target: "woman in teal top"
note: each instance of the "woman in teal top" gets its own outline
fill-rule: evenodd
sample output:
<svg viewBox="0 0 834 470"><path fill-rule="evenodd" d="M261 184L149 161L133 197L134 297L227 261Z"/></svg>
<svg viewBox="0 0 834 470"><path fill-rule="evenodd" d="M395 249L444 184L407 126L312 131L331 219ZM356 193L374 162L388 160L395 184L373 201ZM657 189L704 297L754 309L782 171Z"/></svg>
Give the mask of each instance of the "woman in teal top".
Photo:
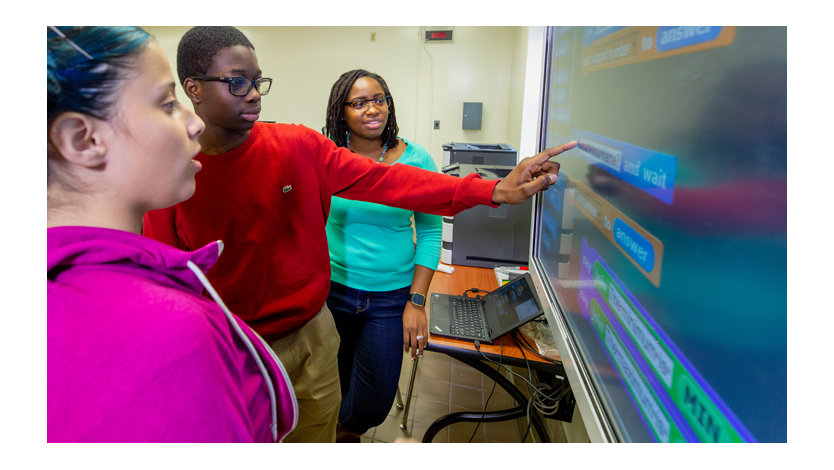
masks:
<svg viewBox="0 0 834 470"><path fill-rule="evenodd" d="M338 360L342 394L337 441L358 441L358 436L384 421L394 400L402 362L401 350L411 352L412 357L421 356L427 341L427 321L424 308L428 287L439 260L441 239L441 217L377 204L333 197L327 227L331 264L331 288L327 301L341 338ZM326 135L339 145L384 164L405 164L436 171L437 167L429 153L422 147L399 137L393 101L385 81L376 74L360 69L344 73L332 86L327 112Z"/></svg>

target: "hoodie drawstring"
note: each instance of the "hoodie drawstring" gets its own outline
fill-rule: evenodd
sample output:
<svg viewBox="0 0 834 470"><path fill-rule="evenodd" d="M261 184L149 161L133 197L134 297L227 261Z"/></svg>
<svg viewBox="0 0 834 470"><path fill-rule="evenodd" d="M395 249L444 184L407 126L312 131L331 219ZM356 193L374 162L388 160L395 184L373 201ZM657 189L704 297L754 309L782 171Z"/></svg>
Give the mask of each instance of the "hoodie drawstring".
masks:
<svg viewBox="0 0 834 470"><path fill-rule="evenodd" d="M218 294L203 273L196 264L189 260L186 265L191 269L214 300L221 308L230 324L246 346L256 363L265 381L269 392L272 423L270 428L273 436L273 442L278 442L277 405L276 395L272 381L260 356L255 349L253 345Z"/></svg>

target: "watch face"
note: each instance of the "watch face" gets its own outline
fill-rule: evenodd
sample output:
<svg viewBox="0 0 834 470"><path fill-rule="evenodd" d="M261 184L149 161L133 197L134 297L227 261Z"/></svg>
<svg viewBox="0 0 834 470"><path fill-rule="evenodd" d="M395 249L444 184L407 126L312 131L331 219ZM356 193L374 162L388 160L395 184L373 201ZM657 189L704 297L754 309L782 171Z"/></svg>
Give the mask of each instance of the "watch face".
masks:
<svg viewBox="0 0 834 470"><path fill-rule="evenodd" d="M424 306L426 301L425 296L419 293L412 293L411 300L412 303L419 306Z"/></svg>

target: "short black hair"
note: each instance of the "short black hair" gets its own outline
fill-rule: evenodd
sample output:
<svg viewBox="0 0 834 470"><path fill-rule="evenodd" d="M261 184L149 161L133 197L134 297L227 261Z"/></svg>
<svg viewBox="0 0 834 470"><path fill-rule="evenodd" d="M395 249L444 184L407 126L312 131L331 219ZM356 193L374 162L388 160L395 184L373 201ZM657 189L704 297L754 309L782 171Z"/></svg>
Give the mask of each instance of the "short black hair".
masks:
<svg viewBox="0 0 834 470"><path fill-rule="evenodd" d="M346 147L348 129L344 117L344 109L350 90L357 79L364 77L368 77L377 81L381 86L386 96L392 96L384 79L377 74L363 69L355 69L342 74L332 86L326 113L326 135L340 147ZM393 97L389 100L388 115L388 120L381 136L383 145L387 145L389 150L395 148L398 144L398 130Z"/></svg>
<svg viewBox="0 0 834 470"><path fill-rule="evenodd" d="M185 83L186 78L205 75L212 62L215 55L224 48L240 45L248 47L254 50L254 46L242 32L236 28L223 26L196 26L187 31L178 44L177 55L177 73L181 84Z"/></svg>

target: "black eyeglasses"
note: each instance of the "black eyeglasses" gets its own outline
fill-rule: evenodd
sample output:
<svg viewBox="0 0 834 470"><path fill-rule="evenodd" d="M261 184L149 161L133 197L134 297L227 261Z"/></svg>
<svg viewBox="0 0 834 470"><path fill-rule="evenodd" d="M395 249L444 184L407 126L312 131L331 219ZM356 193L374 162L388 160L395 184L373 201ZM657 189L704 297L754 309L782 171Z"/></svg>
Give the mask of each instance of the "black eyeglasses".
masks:
<svg viewBox="0 0 834 470"><path fill-rule="evenodd" d="M391 97L390 95L368 99L356 99L345 103L346 106L349 106L356 111L360 111L364 110L368 107L369 103L373 103L377 108L385 107L389 106Z"/></svg>
<svg viewBox="0 0 834 470"><path fill-rule="evenodd" d="M267 95L271 87L272 82L272 78L266 78L250 79L240 76L225 77L211 76L199 76L190 78L201 81L216 81L228 83L230 93L235 96L247 96L254 86L261 96Z"/></svg>

